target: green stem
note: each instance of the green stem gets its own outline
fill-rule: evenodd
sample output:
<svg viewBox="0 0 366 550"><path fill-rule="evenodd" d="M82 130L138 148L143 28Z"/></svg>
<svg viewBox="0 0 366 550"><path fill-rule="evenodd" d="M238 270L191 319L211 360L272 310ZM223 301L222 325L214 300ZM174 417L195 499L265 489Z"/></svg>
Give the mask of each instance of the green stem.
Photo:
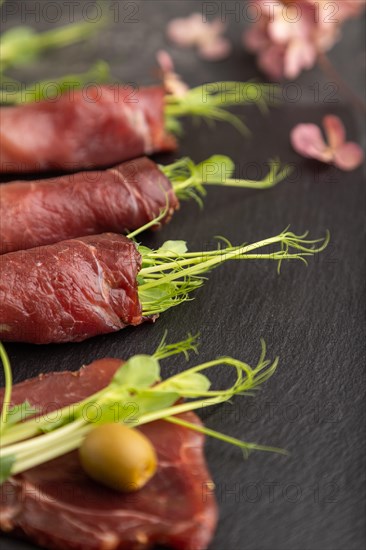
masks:
<svg viewBox="0 0 366 550"><path fill-rule="evenodd" d="M40 440L30 453L20 451L18 454L16 462L12 469L12 475L17 474L64 455L79 448L86 435L93 429L93 424L83 426L61 438L58 429L54 432L57 437L50 448L47 442L44 446ZM168 408L143 415L139 418L139 425L147 424L154 421L163 419L171 415L180 414L209 406L215 405L227 401L227 398L216 398L203 402L190 402ZM13 456L6 446L0 458L7 456ZM36 442L46 436L35 438Z"/></svg>
<svg viewBox="0 0 366 550"><path fill-rule="evenodd" d="M79 413L84 405L98 403L102 407L111 402L111 397L122 404L127 397L126 390L133 380L138 384L137 372L141 373L147 387L142 386L143 396L148 393L151 405L137 419L139 425L166 418L174 422L170 417L190 411L225 402L237 394L241 395L249 389L253 389L272 375L277 366L278 358L272 363L265 359L265 346L262 340L262 351L257 366L253 369L247 364L230 357L226 357L198 365L152 386L146 377L146 362L153 358L156 362L156 355L167 356L195 348L195 339L190 335L187 340L166 346L164 338L153 356L141 356L130 359L135 361L131 372L125 363L121 371L117 371L109 385L95 394L80 402L73 404L73 409ZM65 407L57 411L57 420L48 422L48 433L23 441L16 441L12 444L4 444L3 439L0 458L5 464L9 459L13 462L9 474L16 474L63 455L78 448L87 434L94 428L94 421L68 414L68 424L60 426L59 419L65 415ZM234 384L225 390L205 391L204 388L209 387L209 379L198 373L219 365L225 365L235 369L237 375ZM245 449L271 450L272 449L241 442L234 438L200 427L201 432ZM166 407L167 399L159 410L156 405L164 392L177 403ZM129 399L139 400L139 385L130 389ZM183 398L197 396L196 400L182 403L175 400ZM16 426L9 426L7 430L11 433L17 433ZM185 426L197 431L195 424L186 423ZM197 382L202 386L202 392L195 391ZM125 417L119 415L114 421L123 422ZM22 427L33 424L35 420L22 423ZM153 376L160 380L159 368ZM5 365L7 358L5 350L2 356ZM111 422L107 415L101 422ZM41 424L45 422L45 417L40 417ZM122 373L128 373L121 377Z"/></svg>
<svg viewBox="0 0 366 550"><path fill-rule="evenodd" d="M21 104L39 101L43 99L54 99L63 93L72 91L81 88L90 82L97 83L104 83L109 81L111 77L109 66L105 61L97 61L89 70L84 73L76 74L71 74L63 77L50 80L44 80L28 85L23 85L20 83L15 83L9 82L10 86L4 89L7 79L3 79L2 85L3 89L0 89L0 103L9 104Z"/></svg>
<svg viewBox="0 0 366 550"><path fill-rule="evenodd" d="M289 166L286 165L282 167L278 160L273 160L269 161L269 170L266 176L262 180L240 179L233 178L234 166L233 162L229 157L222 155L216 155L199 164L195 164L190 158L183 158L167 166L158 166L170 181L177 197L181 200L185 200L193 198L202 206L202 202L201 197L206 195L205 187L211 185L218 185L229 187L261 189L266 189L274 186L288 176L291 171Z"/></svg>
<svg viewBox="0 0 366 550"><path fill-rule="evenodd" d="M8 447L15 442L24 441L44 433L45 430L49 430L52 423L47 415L41 415L36 418L21 422L4 433L1 441L2 447ZM185 340L171 344L166 344L166 333L152 357L161 360L182 353L188 360L188 352L193 351L197 354L197 340L199 335L193 336L189 334ZM62 425L65 421L69 421L74 418L78 411L82 411L85 406L92 401L95 402L102 402L110 388L106 387L76 404L65 406L57 411L57 423L62 430ZM5 372L8 368L11 376L10 366L4 347L3 352L2 359ZM11 391L11 380L6 377L6 393Z"/></svg>
<svg viewBox="0 0 366 550"><path fill-rule="evenodd" d="M252 104L256 104L260 110L264 112L268 110L268 105L277 103L276 94L278 86L270 84L257 84L253 82L220 82L208 83L198 87L191 89L182 97L178 97L171 95L166 95L166 103L165 112L167 129L171 131L180 132L181 128L177 119L187 116L198 117L210 121L225 121L230 123L240 132L244 134L249 134L248 129L240 118L226 110L227 107L234 106Z"/></svg>
<svg viewBox="0 0 366 550"><path fill-rule="evenodd" d="M242 380L242 371L244 371L247 378L245 384L251 387L254 377L254 373L250 366L229 357L223 357L219 359L207 362L184 371L183 375L200 372L222 364L228 365L236 368L239 375L237 382L240 384ZM219 396L227 394L227 390L221 390L202 392L199 393L194 390L184 394L187 397L197 397L197 395L204 396ZM158 386L159 391L169 386L174 386L174 383L180 379L183 373L179 373L165 381L161 382ZM241 385L241 391L245 391L246 387ZM274 365L274 370L277 365L277 360Z"/></svg>
<svg viewBox="0 0 366 550"><path fill-rule="evenodd" d="M283 249L269 254L260 254L250 255L249 252L275 244L281 244L286 243L286 235L281 235L269 238L253 244L205 252L205 251L189 254L185 254L175 259L173 255L169 262L161 264L148 268L143 268L139 273L145 278L151 273L155 272L170 271L170 273L163 276L165 282L172 281L184 277L195 275L199 275L229 260L242 260L250 258L254 259L272 259L276 261L284 259L299 259L300 253L292 254ZM322 251L328 243L329 238L312 241L301 241L301 237L298 237L298 243L288 243L295 248L306 252L308 256ZM317 249L306 248L300 245L300 241L312 243L323 242L325 243ZM142 291L159 285L160 281L153 281L145 283L139 287Z"/></svg>
<svg viewBox="0 0 366 550"><path fill-rule="evenodd" d="M159 361L170 357L180 353L183 353L187 361L189 357L188 351L193 351L197 354L198 353L197 346L198 346L197 342L200 334L192 335L189 333L187 338L183 341L177 343L171 344L166 344L167 331L166 330L158 347L152 356Z"/></svg>
<svg viewBox="0 0 366 550"><path fill-rule="evenodd" d="M174 417L168 417L163 420L171 423L176 424L209 436L241 448L246 454L253 450L269 452L273 452L284 455L288 455L288 452L285 450L280 448L260 445L253 443L247 443L232 437L226 435L211 429L188 422L180 418Z"/></svg>
<svg viewBox="0 0 366 550"><path fill-rule="evenodd" d="M54 441L66 439L69 435L74 435L74 432L78 430L86 424L85 420L79 419L70 423L55 430L38 437L34 437L25 441L22 441L9 446L6 446L0 450L0 456L7 454L16 454L21 451L27 454L44 446L52 445Z"/></svg>
<svg viewBox="0 0 366 550"><path fill-rule="evenodd" d="M93 429L93 424L78 425L75 429L68 430L66 434L64 428L59 428L52 433L57 437L45 441L51 434L44 435L30 440L34 443L31 448L25 446L28 442L21 442L17 448L17 459L12 471L13 474L19 473L48 461L59 457L78 448L86 435ZM169 415L179 414L208 406L215 405L228 400L225 398L216 398L211 400L206 400L203 405L201 401L197 402L190 402L173 406L168 408L143 415L139 419L139 425L145 424L162 419ZM1 458L14 455L13 449L15 446L4 447L0 457Z"/></svg>
<svg viewBox="0 0 366 550"><path fill-rule="evenodd" d="M94 428L91 426L86 426L84 430L79 430L79 433L73 435L72 437L68 438L64 441L58 442L58 444L48 448L36 450L32 455L22 457L16 461L16 462L12 469L12 476L17 474L64 455L79 448L87 433Z"/></svg>
<svg viewBox="0 0 366 550"><path fill-rule="evenodd" d="M189 299L189 294L204 283L203 274L229 260L273 260L278 262L278 272L283 260L301 260L306 263L306 257L311 256L324 250L329 243L329 232L324 239L306 240L307 233L301 236L285 231L279 235L251 244L234 247L229 244L225 249L178 254L165 249L160 252L146 249L142 250L143 267L140 271L139 296L144 315L151 315L160 313ZM259 250L271 245L280 245L276 251L269 253L258 253ZM177 282L185 283L177 286ZM317 243L323 243L316 248Z"/></svg>
<svg viewBox="0 0 366 550"><path fill-rule="evenodd" d="M146 224L145 225L140 227L134 231L127 234L126 237L132 240L141 233L150 228L158 224L161 220L165 218L168 212L169 208L168 196L166 196L166 204L165 208L161 210L157 217L150 221Z"/></svg>
<svg viewBox="0 0 366 550"><path fill-rule="evenodd" d="M1 440L1 445L5 447L19 441L23 441L38 436L48 429L52 423L50 420L48 415L42 415L28 421L24 421L14 426L3 434ZM65 422L70 421L74 416L70 411L76 411L76 407L81 409L90 402L91 396L74 405L69 405L57 410L57 424L61 425ZM92 395L93 400L100 400L105 395L108 390L105 388Z"/></svg>
<svg viewBox="0 0 366 550"><path fill-rule="evenodd" d="M2 42L0 52L0 62L3 71L11 66L15 65L21 62L23 52L32 52L32 54L37 55L42 51L51 48L60 48L85 40L90 37L106 23L103 19L96 23L84 22L64 26L45 32L28 34L21 37L16 41L14 40Z"/></svg>
<svg viewBox="0 0 366 550"><path fill-rule="evenodd" d="M8 413L8 407L10 406L12 389L12 374L9 360L4 347L0 341L0 356L3 366L5 378L5 388L2 407L2 411L0 421L0 435L6 426L6 424Z"/></svg>

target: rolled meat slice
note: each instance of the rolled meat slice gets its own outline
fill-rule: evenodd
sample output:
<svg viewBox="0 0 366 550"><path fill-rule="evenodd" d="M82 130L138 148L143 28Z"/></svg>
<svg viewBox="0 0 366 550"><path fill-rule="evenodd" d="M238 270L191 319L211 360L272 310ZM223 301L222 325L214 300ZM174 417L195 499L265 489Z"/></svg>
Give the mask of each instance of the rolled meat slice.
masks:
<svg viewBox="0 0 366 550"><path fill-rule="evenodd" d="M96 235L62 242L53 245L7 254L1 257L0 280L0 339L33 343L68 342L81 341L92 336L116 331L128 325L138 325L144 321L137 288L137 276L141 266L141 257L134 243L126 237L113 234Z"/></svg>
<svg viewBox="0 0 366 550"><path fill-rule="evenodd" d="M211 541L217 522L218 512L211 479L207 468L203 450L204 436L187 428L159 420L139 427L154 446L158 457L158 469L156 475L139 492L123 494L96 483L87 476L82 469L76 451L67 454L10 478L0 487L0 529L14 536L24 537L46 548L61 550L87 549L92 550L129 550L133 548L147 550L158 544L179 550L187 549L204 550ZM12 405L21 404L26 400L41 412L48 414L59 408L70 406L107 386L122 362L117 359L98 360L76 372L51 373L27 380L12 387ZM200 425L200 420L193 412L181 414L180 419ZM3 400L4 393L0 388L0 406Z"/></svg>
<svg viewBox="0 0 366 550"><path fill-rule="evenodd" d="M158 227L156 221L167 223L179 206L179 201L194 199L201 204L206 192L204 187L212 185L227 187L265 189L274 186L287 175L287 167L282 168L277 160L272 162L268 173L262 180L237 179L232 177L235 165L230 158L222 155L215 155L196 165L189 157L180 159L169 165L161 166L146 157L141 157L131 161L127 161L113 168L101 171L83 172L37 181L19 181L0 185L0 254L50 244L68 239L111 231L121 233L140 231L148 226Z"/></svg>
<svg viewBox="0 0 366 550"><path fill-rule="evenodd" d="M0 185L0 254L50 244L68 239L107 232L123 233L143 226L158 216L161 211L167 207L167 212L163 221L167 222L179 206L179 202L170 182L160 169L156 163L146 157L123 163L114 168L102 171L83 172L50 179L31 182L21 181Z"/></svg>
<svg viewBox="0 0 366 550"><path fill-rule="evenodd" d="M231 260L265 260L279 262L279 267L284 260L299 259L304 260L325 249L329 241L329 233L322 239L309 240L306 233L299 236L287 230L280 234L255 243L232 246L227 240L225 248L188 252L185 241L167 241L157 250L139 246L127 237L111 233L63 241L56 244L1 255L0 280L0 340L26 342L39 344L48 343L76 342L98 335L117 331L128 325L138 325L147 320L155 320L159 314L186 301L192 293L205 283L207 272Z"/></svg>
<svg viewBox="0 0 366 550"><path fill-rule="evenodd" d="M163 87L158 86L141 88L136 91L127 86L98 86L74 91L63 95L55 101L47 100L11 107L0 107L0 173L21 173L51 170L75 171L81 169L107 166L144 155L160 151L172 151L176 149L176 139L165 130L164 100L166 93Z"/></svg>

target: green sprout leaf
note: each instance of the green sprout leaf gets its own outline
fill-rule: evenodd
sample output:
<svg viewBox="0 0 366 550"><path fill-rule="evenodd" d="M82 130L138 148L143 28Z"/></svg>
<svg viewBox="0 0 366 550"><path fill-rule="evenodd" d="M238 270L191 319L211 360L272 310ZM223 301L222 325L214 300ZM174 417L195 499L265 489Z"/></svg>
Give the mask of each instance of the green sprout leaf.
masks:
<svg viewBox="0 0 366 550"><path fill-rule="evenodd" d="M0 462L2 480L60 456L76 449L81 445L86 435L98 424L112 421L140 425L163 419L184 425L188 428L230 443L244 450L268 450L282 453L280 449L243 442L199 425L189 423L176 415L229 401L236 395L244 395L249 393L273 374L277 366L278 358L273 363L265 359L265 346L262 340L262 350L257 366L253 368L241 361L230 357L224 357L197 365L161 382L159 364L155 356L134 356L124 366L119 369L109 385L82 401L74 404L70 413L70 406L55 411L57 419L53 421L42 415L13 425L2 436L0 455ZM211 390L209 379L201 373L215 367L225 368L237 374L234 383L222 389ZM163 341L156 352L161 355L177 353L192 345L192 336L185 342L167 345ZM3 361L8 361L5 350L1 357ZM227 386L227 377L223 377L224 386ZM189 401L183 401L181 397L188 397Z"/></svg>
<svg viewBox="0 0 366 550"><path fill-rule="evenodd" d="M215 155L196 165L190 158L186 157L176 161L170 165L164 166L160 165L159 168L170 181L177 197L181 200L188 200L192 199L196 200L201 207L203 206L202 197L206 196L206 190L205 186L216 185L231 187L257 189L267 189L272 187L286 178L291 171L288 165L282 166L278 159L273 159L268 162L269 169L265 177L261 180L256 180L232 178L235 166L232 160L228 157L224 155Z"/></svg>
<svg viewBox="0 0 366 550"><path fill-rule="evenodd" d="M196 166L195 171L199 178L202 183L212 183L216 184L219 182L225 182L227 178L231 177L234 171L235 165L233 161L229 157L222 155L215 155L202 162Z"/></svg>
<svg viewBox="0 0 366 550"><path fill-rule="evenodd" d="M138 416L140 417L144 414L156 411L172 406L179 398L180 394L176 392L167 390L168 391L151 390L148 389L144 390L140 390L135 397L135 400L138 411Z"/></svg>
<svg viewBox="0 0 366 550"><path fill-rule="evenodd" d="M154 304L158 303L162 306L164 304L168 307L172 300L174 300L175 294L175 290L170 284L166 283L162 283L162 284L153 288L147 289L142 291L139 294L140 302L142 299L145 304ZM144 279L142 284L144 284Z"/></svg>
<svg viewBox="0 0 366 550"><path fill-rule="evenodd" d="M187 252L188 249L185 241L179 240L175 241L171 240L170 241L166 241L158 250L158 252L164 254L162 253L167 252L171 254L179 256Z"/></svg>
<svg viewBox="0 0 366 550"><path fill-rule="evenodd" d="M96 399L94 403L88 402L78 409L78 418L82 418L90 423L97 425L106 423L123 422L130 422L135 421L138 410L135 397L131 397L131 393L126 388L110 385L110 390L99 400Z"/></svg>
<svg viewBox="0 0 366 550"><path fill-rule="evenodd" d="M136 355L130 359L118 369L112 380L112 386L124 386L127 388L136 389L149 387L159 381L160 381L160 366L158 360L152 356L146 355Z"/></svg>

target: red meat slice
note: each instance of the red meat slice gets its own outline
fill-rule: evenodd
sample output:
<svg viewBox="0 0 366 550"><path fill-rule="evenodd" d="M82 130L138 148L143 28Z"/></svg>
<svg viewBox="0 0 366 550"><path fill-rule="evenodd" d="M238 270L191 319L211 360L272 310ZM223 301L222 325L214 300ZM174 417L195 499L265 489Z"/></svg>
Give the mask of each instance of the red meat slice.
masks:
<svg viewBox="0 0 366 550"><path fill-rule="evenodd" d="M66 93L55 101L41 101L14 107L2 107L0 111L0 172L6 173L36 172L56 169L74 171L89 168L106 166L155 152L176 150L176 140L165 131L164 103L165 91L160 87L141 88L134 93L129 87L101 86Z"/></svg>
<svg viewBox="0 0 366 550"><path fill-rule="evenodd" d="M124 163L105 171L86 172L45 180L30 182L13 182L0 186L0 254L53 243L72 238L109 231L118 233L139 228L158 216L160 211L168 205L166 223L180 204L169 181L159 169L156 163L145 157Z"/></svg>
<svg viewBox="0 0 366 550"><path fill-rule="evenodd" d="M91 236L62 242L52 245L1 255L0 280L0 340L36 343L65 342L80 341L93 336L117 331L128 325L138 325L145 320L141 312L136 278L141 266L141 257L134 243L124 236L108 233L96 236Z"/></svg>
<svg viewBox="0 0 366 550"><path fill-rule="evenodd" d="M48 549L66 550L144 550L157 544L166 545L178 550L199 550L207 547L212 537L217 521L217 508L212 489L213 485L206 467L203 451L204 437L185 428L170 424L162 420L145 425L139 428L152 442L157 452L159 464L157 473L142 490L132 494L121 494L99 485L86 476L80 466L76 451L18 475L4 483L0 491L0 528L17 536L23 536ZM105 359L97 361L75 373L67 372L50 374L29 380L13 387L12 404L17 404L26 400L48 412L83 399L106 386L122 361L115 359ZM188 421L200 424L196 414L186 413L180 416Z"/></svg>

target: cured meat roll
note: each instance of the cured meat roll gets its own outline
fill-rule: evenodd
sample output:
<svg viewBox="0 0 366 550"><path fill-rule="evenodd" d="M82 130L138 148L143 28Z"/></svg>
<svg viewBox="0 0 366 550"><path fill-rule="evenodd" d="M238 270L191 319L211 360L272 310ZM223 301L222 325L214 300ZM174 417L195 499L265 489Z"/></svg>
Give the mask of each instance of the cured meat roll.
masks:
<svg viewBox="0 0 366 550"><path fill-rule="evenodd" d="M53 245L7 254L1 257L0 276L0 339L36 343L81 341L92 336L116 331L128 325L138 325L144 321L137 291L137 275L141 266L141 258L134 243L124 236L105 234L94 237L90 236L75 240L64 241Z"/></svg>
<svg viewBox="0 0 366 550"><path fill-rule="evenodd" d="M255 103L262 107L272 103L273 85L231 81L210 83L185 91L184 95L169 93L162 85L135 89L128 85L90 86L83 89L65 93L55 100L44 100L13 107L0 107L1 126L0 131L0 173L28 173L54 170L75 171L109 166L147 154L174 150L178 147L174 135L181 131L180 118L187 116L215 121L226 121L243 133L247 133L247 127L240 118L228 111L227 107Z"/></svg>
<svg viewBox="0 0 366 550"><path fill-rule="evenodd" d="M287 173L287 167L281 168L278 162L273 162L267 175L260 181L232 179L234 164L230 158L220 155L216 155L197 165L190 158L183 158L170 165L161 166L146 157L141 157L104 171L82 172L45 180L12 182L0 186L0 254L54 243L63 240L110 231L120 233L144 229L148 224L158 227L154 221L168 222L179 205L180 200L196 199L200 204L205 194L205 185L217 185L263 189L271 187L284 178Z"/></svg>
<svg viewBox="0 0 366 550"><path fill-rule="evenodd" d="M128 86L104 86L75 91L63 95L55 101L41 101L13 107L0 107L0 173L39 172L49 170L63 170L70 171L112 165L129 159L159 151L172 151L176 149L176 139L165 130L164 100L166 93L163 87L152 87L140 88L135 94Z"/></svg>
<svg viewBox="0 0 366 550"><path fill-rule="evenodd" d="M162 210L168 207L164 222L168 221L173 213L180 205L170 182L155 162L145 157L123 163L106 171L83 172L56 178L31 182L21 181L0 185L0 254L49 244L77 237L108 232L124 233L128 230L133 230L145 225L156 218Z"/></svg>
<svg viewBox="0 0 366 550"><path fill-rule="evenodd" d="M47 548L66 550L86 548L95 550L110 549L129 550L133 548L145 550L159 544L179 550L191 548L202 550L210 544L217 522L218 512L211 479L207 468L203 450L204 435L160 419L138 428L148 437L155 448L158 459L158 471L145 487L133 494L123 494L96 483L85 474L81 467L76 450L12 477L0 487L0 529L11 534L20 535ZM122 362L117 359L103 359L94 362L77 372L52 373L28 380L14 386L12 393L12 405L21 404L26 400L40 411L50 413L58 408L70 406L107 386ZM183 413L179 418L200 425L200 420L193 412ZM4 395L0 389L0 406Z"/></svg>
<svg viewBox="0 0 366 550"><path fill-rule="evenodd" d="M0 340L36 343L56 343L81 341L93 336L117 331L128 325L138 325L147 320L154 320L161 313L187 300L191 294L206 281L204 274L229 260L261 260L278 261L280 266L284 260L303 259L323 250L329 242L329 235L324 239L308 240L307 235L297 236L288 230L278 235L255 243L235 246L227 242L226 248L195 252L187 252L185 241L168 241L157 250L140 247L126 237L111 233L74 239L42 247L2 255L0 259Z"/></svg>

